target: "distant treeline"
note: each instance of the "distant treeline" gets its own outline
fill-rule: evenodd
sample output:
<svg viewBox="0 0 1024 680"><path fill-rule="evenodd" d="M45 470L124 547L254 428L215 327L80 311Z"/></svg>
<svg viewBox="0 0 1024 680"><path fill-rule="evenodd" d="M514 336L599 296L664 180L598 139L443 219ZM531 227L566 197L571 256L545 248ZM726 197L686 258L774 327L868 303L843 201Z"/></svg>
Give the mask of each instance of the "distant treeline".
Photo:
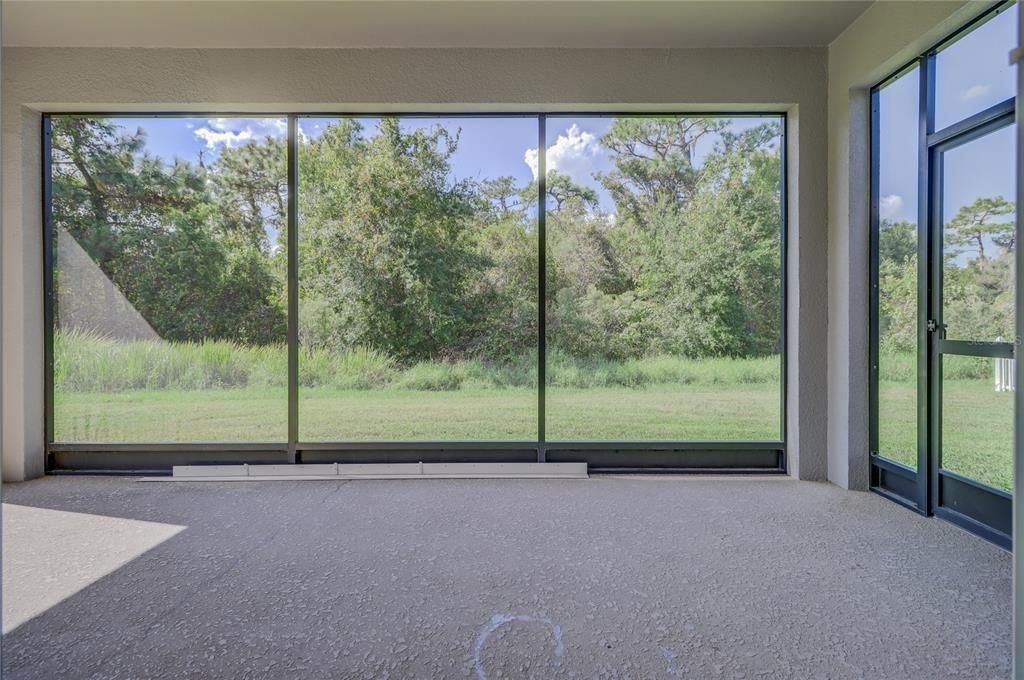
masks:
<svg viewBox="0 0 1024 680"><path fill-rule="evenodd" d="M575 358L612 361L671 355L691 358L772 356L780 351L780 126L774 121L736 134L716 119L620 118L600 140L613 169L595 176L616 209L602 212L597 192L553 171L547 178L547 342L549 349ZM454 181L452 163L459 141L458 131L439 127L410 129L387 117L371 135L354 119L342 119L300 145L299 210L300 337L304 348L343 355L366 347L405 368L424 362L513 363L537 350L537 188L506 177ZM269 137L222 150L211 164L157 158L146 150L146 134L91 117L53 118L53 212L55 225L72 237L165 342L227 341L260 347L284 342L286 325L286 155L283 141ZM74 284L61 278L57 261L57 286Z"/></svg>

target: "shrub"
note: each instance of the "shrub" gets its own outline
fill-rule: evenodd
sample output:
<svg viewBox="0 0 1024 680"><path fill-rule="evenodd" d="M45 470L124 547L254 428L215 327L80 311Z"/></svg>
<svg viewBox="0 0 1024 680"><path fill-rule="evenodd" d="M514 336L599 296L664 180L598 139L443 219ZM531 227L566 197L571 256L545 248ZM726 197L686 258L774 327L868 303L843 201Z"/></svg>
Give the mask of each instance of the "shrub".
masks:
<svg viewBox="0 0 1024 680"><path fill-rule="evenodd" d="M334 378L331 385L340 389L379 389L387 387L396 377L395 361L382 352L367 347L358 347L352 350L332 356L335 367Z"/></svg>
<svg viewBox="0 0 1024 680"><path fill-rule="evenodd" d="M438 363L422 362L416 364L404 372L397 382L396 387L413 390L446 391L459 389L465 379L464 366L453 363Z"/></svg>

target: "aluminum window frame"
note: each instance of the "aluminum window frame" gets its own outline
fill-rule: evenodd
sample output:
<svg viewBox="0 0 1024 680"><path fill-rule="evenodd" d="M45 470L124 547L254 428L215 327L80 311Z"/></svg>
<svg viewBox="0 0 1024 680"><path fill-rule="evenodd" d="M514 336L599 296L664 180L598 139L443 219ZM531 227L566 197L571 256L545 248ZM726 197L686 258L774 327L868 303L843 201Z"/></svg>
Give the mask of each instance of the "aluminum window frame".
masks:
<svg viewBox="0 0 1024 680"><path fill-rule="evenodd" d="M870 88L870 133L869 370L869 477L871 490L920 514L939 516L1007 549L1011 548L1012 520L1012 495L941 467L941 358L945 353L992 357L1012 356L1012 345L1001 343L948 340L929 328L930 320L942 318L942 240L935 235L942 232L942 153L1015 124L1016 95L936 130L936 54L1015 5L1013 1L997 3ZM916 470L886 457L879 447L879 286L880 112L879 95L882 89L917 67L919 73L917 175L918 195L917 239L918 256L917 315L917 466Z"/></svg>
<svg viewBox="0 0 1024 680"><path fill-rule="evenodd" d="M194 111L48 111L42 113L42 210L43 222L45 467L47 474L98 474L169 473L172 465L249 463L262 464L336 462L343 463L394 462L587 462L592 471L620 472L787 473L788 336L787 331L788 276L788 112L768 109L752 111L622 111L592 110L539 112L395 111L368 112ZM538 189L538 424L537 439L514 441L364 441L306 442L299 438L298 361L298 120L313 118L371 118L394 117L399 119L534 118L538 124L538 148L546 148L547 118L593 117L772 118L780 122L780 377L780 438L765 440L580 441L546 439L546 209L546 154L539 154ZM287 297L288 417L286 441L256 442L117 442L55 441L54 432L53 338L55 299L51 161L51 122L58 117L144 119L222 117L287 119Z"/></svg>

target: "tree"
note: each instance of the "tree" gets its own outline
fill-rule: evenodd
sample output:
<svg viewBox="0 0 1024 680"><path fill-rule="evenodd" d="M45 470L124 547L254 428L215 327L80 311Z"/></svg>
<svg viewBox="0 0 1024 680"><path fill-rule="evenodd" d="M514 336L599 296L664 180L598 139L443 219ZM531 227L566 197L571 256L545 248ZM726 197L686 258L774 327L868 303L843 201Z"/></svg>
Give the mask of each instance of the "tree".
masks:
<svg viewBox="0 0 1024 680"><path fill-rule="evenodd" d="M262 140L249 142L241 146L223 148L211 169L210 177L215 199L221 210L220 221L227 235L238 238L241 243L269 251L269 234L282 234L286 221L286 210L288 194L285 141L267 137Z"/></svg>
<svg viewBox="0 0 1024 680"><path fill-rule="evenodd" d="M609 304L622 305L621 327L609 341L610 357L628 347L634 355L671 353L693 356L746 356L780 351L780 231L778 125L768 124L738 133L725 133L720 120L674 119L618 119L603 140L616 169L598 176L617 204L616 219L604 219L608 258L589 256L579 259L614 264L614 274L575 293L591 303L575 307L577 315L589 310L608 319ZM584 233L581 226L597 224L580 216L568 233ZM697 144L703 139L708 145L701 163L696 162ZM569 299L559 291L555 297L563 306ZM599 307L595 292L608 296ZM615 328L604 323L605 333Z"/></svg>
<svg viewBox="0 0 1024 680"><path fill-rule="evenodd" d="M473 225L480 204L470 182L450 182L451 158L457 147L457 137L442 129L403 131L395 118L383 118L374 136L366 137L358 121L347 119L331 126L303 149L301 206L303 221L301 252L303 297L320 301L315 304L331 321L310 321L306 328L332 328L330 337L309 337L306 342L345 349L360 345L372 346L406 362L442 358L466 344L477 310L469 294L474 277L488 264L475 247Z"/></svg>
<svg viewBox="0 0 1024 680"><path fill-rule="evenodd" d="M508 361L536 351L538 271L538 236L534 220L527 212L528 202L521 198L522 191L511 177L505 177L493 183L485 181L480 188L485 204L474 221L474 241L480 269L471 277L467 293L468 307L474 311L466 345L467 354L485 362Z"/></svg>
<svg viewBox="0 0 1024 680"><path fill-rule="evenodd" d="M700 180L700 173L694 165L694 156L697 144L703 139L721 132L727 126L724 121L708 118L669 117L665 118L616 118L609 132L602 136L601 141L615 161L615 171L597 176L615 201L619 215L642 221L648 209L660 201L668 201L683 205L691 199Z"/></svg>
<svg viewBox="0 0 1024 680"><path fill-rule="evenodd" d="M780 171L777 123L731 132L720 119L618 118L603 139L613 170L595 176L607 195L555 171L546 176L548 346L582 356L622 359L670 353L695 357L764 355L780 351ZM303 346L347 350L366 345L406 364L470 357L485 362L518 360L536 349L538 268L537 185L502 176L479 181L454 179L453 158L460 142L457 130L408 126L386 117L367 130L355 119L342 119L300 145L299 190L300 335ZM63 119L55 126L54 207L56 223L69 231L165 339L226 338L248 343L278 342L283 335L286 303L284 234L287 191L284 143L268 138L221 150L209 165L164 161L146 154L144 133L129 133L99 119ZM887 254L905 259L913 252L911 227L898 223L882 229ZM976 280L1002 281L995 264L974 274ZM611 199L615 212L603 213L601 202ZM998 233L991 242L1013 245Z"/></svg>
<svg viewBox="0 0 1024 680"><path fill-rule="evenodd" d="M480 195L484 203L484 210L489 213L492 219L500 220L521 217L530 201L523 196L523 191L516 184L515 178L511 176L503 176L482 181L480 187Z"/></svg>
<svg viewBox="0 0 1024 680"><path fill-rule="evenodd" d="M884 219L879 226L879 257L881 261L903 262L917 255L917 245L916 224L905 222L891 222Z"/></svg>
<svg viewBox="0 0 1024 680"><path fill-rule="evenodd" d="M946 244L943 274L943 295L944 317L952 337L996 338L1008 338L1013 336L1014 271L1013 254L1016 245L1014 220L999 219L1015 212L1015 205L1000 196L979 198L969 205L963 206L945 226L945 238ZM976 257L964 257L964 253L976 253Z"/></svg>
<svg viewBox="0 0 1024 680"><path fill-rule="evenodd" d="M918 320L917 297L918 286L916 253L905 259L881 258L879 264L879 347L883 353L908 353L916 350L918 337Z"/></svg>
<svg viewBox="0 0 1024 680"><path fill-rule="evenodd" d="M1009 253L1015 249L1015 225L1013 221L997 221L997 218L1014 213L1015 205L999 196L992 198L979 198L969 205L963 206L945 226L946 242L948 246L958 247L977 251L979 260L986 260L985 246L988 239Z"/></svg>
<svg viewBox="0 0 1024 680"><path fill-rule="evenodd" d="M553 204L549 206L549 210L557 213L567 209L573 209L579 212L595 211L598 206L598 195L596 191L588 187L584 187L573 182L568 176L551 170L546 177L545 189L548 197Z"/></svg>
<svg viewBox="0 0 1024 680"><path fill-rule="evenodd" d="M228 237L232 231L224 221L232 206L218 205L209 188L207 170L177 159L169 163L146 153L144 131L126 133L108 120L61 116L53 121L53 220L58 231L75 240L164 340L197 341L209 338L262 343L280 341L285 314L273 299L278 281L272 277L264 251ZM57 262L58 286L61 267Z"/></svg>

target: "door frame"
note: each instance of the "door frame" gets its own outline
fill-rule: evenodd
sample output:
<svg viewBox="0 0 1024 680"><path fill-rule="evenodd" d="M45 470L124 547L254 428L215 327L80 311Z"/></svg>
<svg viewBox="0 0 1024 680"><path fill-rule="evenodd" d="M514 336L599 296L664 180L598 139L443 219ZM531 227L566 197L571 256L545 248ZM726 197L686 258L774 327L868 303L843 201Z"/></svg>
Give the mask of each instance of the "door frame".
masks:
<svg viewBox="0 0 1024 680"><path fill-rule="evenodd" d="M994 358L1014 358L1014 342L992 342L946 338L943 311L944 243L944 153L1014 125L1016 99L1012 97L941 131L927 135L928 157L927 171L929 184L925 243L919 244L929 252L926 264L919 268L919 277L927 277L928 311L925 322L926 343L922 348L928 360L927 401L928 412L927 461L927 474L929 513L954 523L1009 549L1012 542L1012 495L942 467L942 357L946 355Z"/></svg>
<svg viewBox="0 0 1024 680"><path fill-rule="evenodd" d="M1003 3L969 23L871 88L870 207L869 407L870 489L922 515L932 515L948 520L1009 550L1012 543L1012 495L984 484L941 468L941 355L945 353L995 357L1013 357L1013 343L991 343L945 339L941 333L942 218L942 153L1016 123L1016 97L1010 98L938 131L935 125L936 55L941 49L1014 4ZM879 239L880 89L917 67L919 75L918 122L918 207L917 234L918 257L917 354L917 469L884 457L879 450Z"/></svg>

